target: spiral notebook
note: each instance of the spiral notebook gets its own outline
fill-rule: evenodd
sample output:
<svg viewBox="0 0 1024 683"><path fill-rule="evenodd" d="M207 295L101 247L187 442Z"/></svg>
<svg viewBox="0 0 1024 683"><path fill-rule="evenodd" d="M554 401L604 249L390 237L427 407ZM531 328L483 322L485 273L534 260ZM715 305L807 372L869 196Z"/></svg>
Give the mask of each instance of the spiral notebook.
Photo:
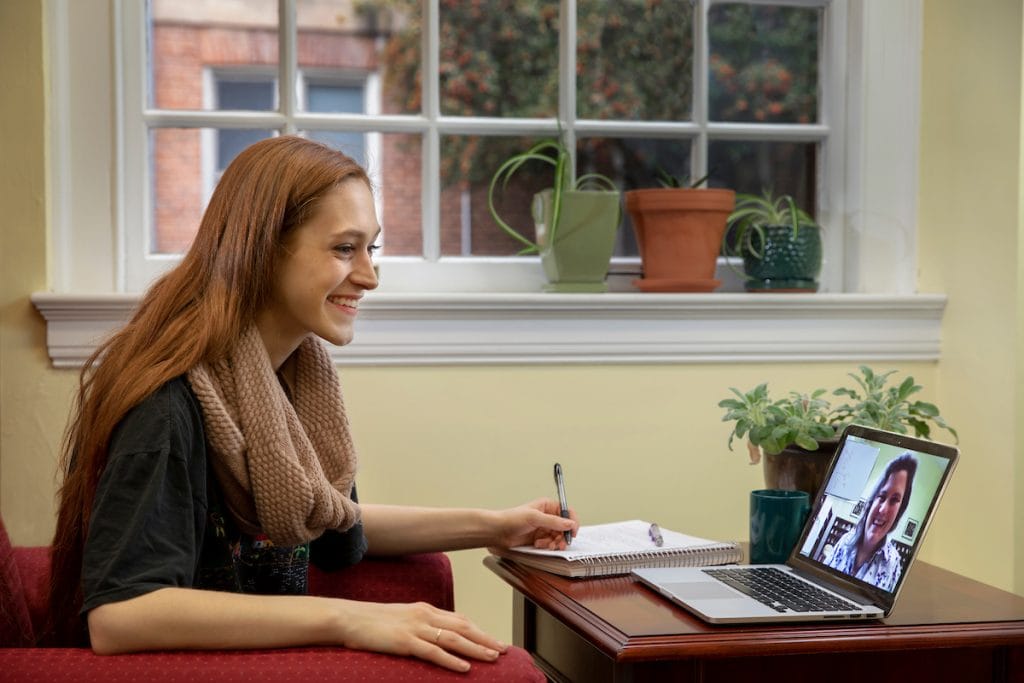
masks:
<svg viewBox="0 0 1024 683"><path fill-rule="evenodd" d="M742 553L738 544L733 542L718 542L661 528L662 546L656 545L649 533L652 523L639 520L618 522L581 527L570 548L561 551L540 549L528 546L521 546L509 549L493 548L489 551L500 557L560 575L572 577L587 577L626 574L636 568L649 567L695 567L735 563L741 561Z"/></svg>

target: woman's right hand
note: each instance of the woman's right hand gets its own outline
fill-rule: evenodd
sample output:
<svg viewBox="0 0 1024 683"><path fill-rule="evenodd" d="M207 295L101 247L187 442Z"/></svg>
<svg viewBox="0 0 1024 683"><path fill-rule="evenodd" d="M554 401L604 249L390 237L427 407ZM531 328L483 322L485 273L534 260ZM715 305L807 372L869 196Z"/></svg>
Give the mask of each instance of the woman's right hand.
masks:
<svg viewBox="0 0 1024 683"><path fill-rule="evenodd" d="M485 633L463 615L443 610L426 603L376 603L344 600L344 611L339 615L342 644L347 648L416 657L457 672L469 671L470 660L493 661L509 648Z"/></svg>

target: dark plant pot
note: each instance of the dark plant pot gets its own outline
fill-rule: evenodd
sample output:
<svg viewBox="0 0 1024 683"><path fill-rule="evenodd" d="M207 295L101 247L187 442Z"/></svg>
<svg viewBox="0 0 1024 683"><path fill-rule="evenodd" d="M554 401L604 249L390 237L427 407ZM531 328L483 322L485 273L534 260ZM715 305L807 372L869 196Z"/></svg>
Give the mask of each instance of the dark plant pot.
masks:
<svg viewBox="0 0 1024 683"><path fill-rule="evenodd" d="M819 491L838 444L838 438L818 442L820 447L814 451L808 451L793 445L776 454L764 454L763 466L766 489L798 490L807 492L813 502Z"/></svg>
<svg viewBox="0 0 1024 683"><path fill-rule="evenodd" d="M747 291L817 291L823 252L821 230L818 226L803 226L794 233L791 225L763 226L764 244L760 244L757 234L751 236L754 246L762 255L759 259L744 248L743 254L744 271L747 277L745 287Z"/></svg>

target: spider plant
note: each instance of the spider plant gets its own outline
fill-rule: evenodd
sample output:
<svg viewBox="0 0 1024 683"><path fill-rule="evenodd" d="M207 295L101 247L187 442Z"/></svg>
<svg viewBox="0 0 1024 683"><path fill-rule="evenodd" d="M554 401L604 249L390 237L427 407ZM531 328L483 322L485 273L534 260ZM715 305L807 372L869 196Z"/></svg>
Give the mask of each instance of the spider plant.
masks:
<svg viewBox="0 0 1024 683"><path fill-rule="evenodd" d="M759 260L762 256L762 251L766 242L765 226L792 226L792 238L796 238L798 232L801 227L817 227L817 223L808 213L798 208L792 196L787 194L773 198L770 191L764 190L763 195L741 194L737 195L735 208L728 218L730 229L727 234L726 240L732 240L734 255L741 255L746 252ZM755 237L760 246L755 246Z"/></svg>
<svg viewBox="0 0 1024 683"><path fill-rule="evenodd" d="M494 204L495 193L500 184L503 190L515 174L529 161L538 161L554 167L554 180L552 188L552 220L548 230L548 244L554 244L562 211L563 193L569 191L598 190L618 192L615 184L606 176L596 173L590 173L573 180L570 152L559 139L547 139L536 143L527 150L508 159L499 167L492 178L488 193L488 206L491 214L495 221L504 231L523 245L519 255L540 253L540 246L517 231L501 218Z"/></svg>
<svg viewBox="0 0 1024 683"><path fill-rule="evenodd" d="M702 184L706 183L711 174L710 171L697 180L691 183L688 176L679 176L671 174L663 168L659 166L656 173L657 181L663 188L678 189L682 188L695 189L699 188Z"/></svg>

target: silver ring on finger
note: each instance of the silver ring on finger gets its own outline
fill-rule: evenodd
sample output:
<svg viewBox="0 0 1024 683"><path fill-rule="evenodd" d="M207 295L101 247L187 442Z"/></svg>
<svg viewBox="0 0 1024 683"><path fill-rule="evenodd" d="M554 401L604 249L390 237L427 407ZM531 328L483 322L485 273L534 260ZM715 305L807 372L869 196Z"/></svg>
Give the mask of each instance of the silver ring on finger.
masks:
<svg viewBox="0 0 1024 683"><path fill-rule="evenodd" d="M432 643L436 644L438 643L444 629L438 628Z"/></svg>

